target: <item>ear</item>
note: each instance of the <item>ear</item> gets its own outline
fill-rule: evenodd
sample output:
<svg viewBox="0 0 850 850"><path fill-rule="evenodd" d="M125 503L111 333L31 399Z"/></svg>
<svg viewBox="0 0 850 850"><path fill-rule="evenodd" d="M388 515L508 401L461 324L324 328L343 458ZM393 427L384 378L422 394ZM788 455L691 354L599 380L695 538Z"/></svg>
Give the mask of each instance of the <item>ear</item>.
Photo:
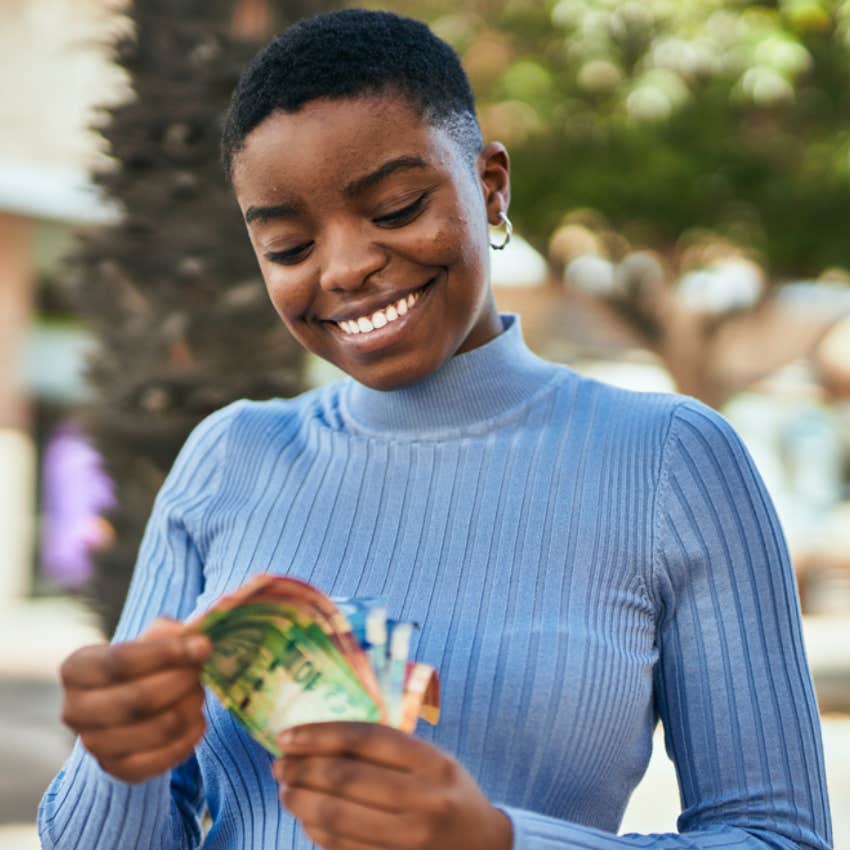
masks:
<svg viewBox="0 0 850 850"><path fill-rule="evenodd" d="M488 222L492 225L497 226L501 224L499 213L503 212L507 213L510 201L510 164L508 152L503 144L499 142L491 142L480 153L477 160L477 168L481 184L487 215Z"/></svg>

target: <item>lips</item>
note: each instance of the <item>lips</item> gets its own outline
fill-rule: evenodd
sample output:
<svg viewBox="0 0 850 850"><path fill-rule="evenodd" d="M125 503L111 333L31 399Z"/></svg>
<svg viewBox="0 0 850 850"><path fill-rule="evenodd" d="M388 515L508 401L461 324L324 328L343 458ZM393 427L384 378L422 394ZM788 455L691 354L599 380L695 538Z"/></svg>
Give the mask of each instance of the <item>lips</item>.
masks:
<svg viewBox="0 0 850 850"><path fill-rule="evenodd" d="M432 278L424 284L415 288L381 296L353 303L337 313L321 320L326 322L355 321L362 317L369 317L378 310L382 310L413 293L420 293L433 283L436 278Z"/></svg>
<svg viewBox="0 0 850 850"><path fill-rule="evenodd" d="M336 322L327 323L334 337L344 344L347 351L358 357L372 357L398 344L407 338L412 325L418 323L418 318L423 307L421 302L427 302L434 287L436 278L417 290L411 291L415 297L414 305L403 314L398 315L395 319L359 332L349 326L357 324L351 320L344 320L340 323Z"/></svg>

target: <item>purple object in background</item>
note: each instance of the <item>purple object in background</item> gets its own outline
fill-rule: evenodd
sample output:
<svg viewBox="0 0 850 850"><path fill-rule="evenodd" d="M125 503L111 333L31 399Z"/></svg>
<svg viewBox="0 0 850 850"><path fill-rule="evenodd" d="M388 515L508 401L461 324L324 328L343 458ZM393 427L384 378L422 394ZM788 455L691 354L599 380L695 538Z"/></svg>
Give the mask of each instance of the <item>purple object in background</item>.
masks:
<svg viewBox="0 0 850 850"><path fill-rule="evenodd" d="M44 575L66 589L81 589L91 577L93 571L92 552L108 544L112 535L111 528L102 515L116 505L113 482L104 471L101 458L76 425L69 421L57 426L48 442L43 463L43 515L41 537L41 562Z"/></svg>

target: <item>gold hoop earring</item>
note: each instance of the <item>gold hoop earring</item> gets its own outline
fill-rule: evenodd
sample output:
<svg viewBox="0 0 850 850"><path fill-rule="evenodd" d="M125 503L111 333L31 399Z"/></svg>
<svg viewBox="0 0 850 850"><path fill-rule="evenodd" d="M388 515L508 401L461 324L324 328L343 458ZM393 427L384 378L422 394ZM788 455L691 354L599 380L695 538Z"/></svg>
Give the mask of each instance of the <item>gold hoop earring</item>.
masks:
<svg viewBox="0 0 850 850"><path fill-rule="evenodd" d="M509 243L512 236L513 228L510 220L504 211L499 211L499 216L505 227L506 233L504 241L500 244L489 243L491 248L498 250L504 249Z"/></svg>

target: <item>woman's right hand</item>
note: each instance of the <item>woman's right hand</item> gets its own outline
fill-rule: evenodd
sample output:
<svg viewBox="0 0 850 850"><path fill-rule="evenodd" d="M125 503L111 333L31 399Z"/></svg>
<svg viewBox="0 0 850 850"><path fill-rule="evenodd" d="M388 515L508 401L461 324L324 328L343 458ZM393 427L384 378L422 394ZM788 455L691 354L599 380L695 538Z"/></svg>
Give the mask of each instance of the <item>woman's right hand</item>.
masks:
<svg viewBox="0 0 850 850"><path fill-rule="evenodd" d="M171 769L189 757L206 730L203 712L204 693L200 680L201 666L212 650L209 639L197 633L187 634L185 624L164 618L156 620L140 638L122 643L87 646L72 653L61 666L60 675L64 691L63 722L79 735L83 744L105 771L126 782L140 782Z"/></svg>

